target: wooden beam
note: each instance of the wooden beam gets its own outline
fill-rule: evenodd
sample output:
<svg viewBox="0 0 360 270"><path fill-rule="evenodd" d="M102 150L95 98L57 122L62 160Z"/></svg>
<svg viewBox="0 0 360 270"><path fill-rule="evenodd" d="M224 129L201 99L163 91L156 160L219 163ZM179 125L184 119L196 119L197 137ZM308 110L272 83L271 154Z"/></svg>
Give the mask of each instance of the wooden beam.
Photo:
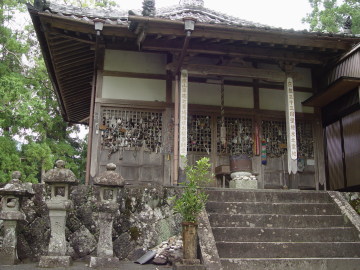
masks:
<svg viewBox="0 0 360 270"><path fill-rule="evenodd" d="M267 30L256 28L251 28L231 26L217 25L213 24L197 23L192 36L197 37L214 38L227 39L246 40L249 42L259 42L291 45L307 46L319 48L328 48L344 50L348 50L352 44L358 42L352 38L345 39L343 36L339 42L339 38L327 36L322 37L311 33L301 33L297 32L291 33L287 31L271 30Z"/></svg>
<svg viewBox="0 0 360 270"><path fill-rule="evenodd" d="M200 44L195 43L191 43L187 51L189 53L202 54L225 55L233 57L249 57L259 59L263 59L279 61L288 61L300 63L321 65L327 62L328 58L326 56L317 54L310 52L299 52L288 50L283 49L271 48L241 47L233 45ZM143 45L143 50L162 51L178 52L181 51L179 43L175 43L170 42L166 43L160 43L156 41L151 40L147 40Z"/></svg>
<svg viewBox="0 0 360 270"><path fill-rule="evenodd" d="M326 90L316 94L303 102L302 104L306 106L321 107L323 107L327 105L341 96L345 94L359 86L360 86L360 79L358 78L341 78L335 82L331 85Z"/></svg>
<svg viewBox="0 0 360 270"><path fill-rule="evenodd" d="M140 73L128 72L118 71L114 71L104 70L103 72L103 76L123 77L135 78L150 79L165 80L167 79L167 75L163 74L156 74Z"/></svg>
<svg viewBox="0 0 360 270"><path fill-rule="evenodd" d="M184 69L188 70L189 74L194 75L199 75L208 76L206 75L215 76L221 76L240 77L269 80L270 81L276 81L283 82L285 79L285 73L281 71L267 69L245 68L238 67L218 66L205 65L193 64L183 65ZM176 67L176 63L173 63L168 65L166 69L174 71Z"/></svg>

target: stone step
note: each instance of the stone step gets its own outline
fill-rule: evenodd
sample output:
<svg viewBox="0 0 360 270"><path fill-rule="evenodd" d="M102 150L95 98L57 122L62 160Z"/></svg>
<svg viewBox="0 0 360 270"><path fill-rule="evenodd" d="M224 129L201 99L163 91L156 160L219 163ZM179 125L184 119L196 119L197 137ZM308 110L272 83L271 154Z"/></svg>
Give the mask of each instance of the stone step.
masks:
<svg viewBox="0 0 360 270"><path fill-rule="evenodd" d="M234 259L232 258L228 259L224 258L220 260L224 270L237 270L241 269L262 270L266 269L267 270L320 270L358 270L360 263L360 258L295 258L275 259L263 258L255 259L257 258L245 259Z"/></svg>
<svg viewBox="0 0 360 270"><path fill-rule="evenodd" d="M233 215L240 214L277 214L300 215L335 215L340 214L340 210L331 203L276 203L254 202L220 202L208 201L206 207L207 213L224 213Z"/></svg>
<svg viewBox="0 0 360 270"><path fill-rule="evenodd" d="M360 257L360 242L303 242L299 243L295 242L245 242L241 243L237 242L216 242L220 258L351 258Z"/></svg>
<svg viewBox="0 0 360 270"><path fill-rule="evenodd" d="M229 242L353 242L360 241L358 233L354 228L348 227L311 228L244 228L214 227L212 229L216 241Z"/></svg>
<svg viewBox="0 0 360 270"><path fill-rule="evenodd" d="M347 218L341 215L290 215L268 214L241 214L233 215L225 214L213 213L209 215L209 219L211 226L218 227L283 227L290 228L325 227L335 227L346 226L351 227L352 225Z"/></svg>
<svg viewBox="0 0 360 270"><path fill-rule="evenodd" d="M210 189L206 191L209 196L209 200L213 201L234 202L266 202L270 203L279 202L296 202L311 203L332 202L330 197L327 192L321 191L306 191L292 190L288 191L280 190L251 190L223 189Z"/></svg>

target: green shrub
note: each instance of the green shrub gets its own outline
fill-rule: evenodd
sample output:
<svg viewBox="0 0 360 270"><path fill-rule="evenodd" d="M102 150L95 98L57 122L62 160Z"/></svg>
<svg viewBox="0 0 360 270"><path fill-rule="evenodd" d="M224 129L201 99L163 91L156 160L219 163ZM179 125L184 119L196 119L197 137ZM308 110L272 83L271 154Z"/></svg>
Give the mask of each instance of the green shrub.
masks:
<svg viewBox="0 0 360 270"><path fill-rule="evenodd" d="M174 207L175 213L180 213L183 219L183 222L189 222L196 223L198 216L205 206L208 196L205 192L200 190L200 187L208 183L211 179L211 171L210 173L211 165L208 157L204 157L197 161L195 165L191 166L187 166L185 170L186 178L186 182L179 184L184 187L183 193L179 197L175 198Z"/></svg>

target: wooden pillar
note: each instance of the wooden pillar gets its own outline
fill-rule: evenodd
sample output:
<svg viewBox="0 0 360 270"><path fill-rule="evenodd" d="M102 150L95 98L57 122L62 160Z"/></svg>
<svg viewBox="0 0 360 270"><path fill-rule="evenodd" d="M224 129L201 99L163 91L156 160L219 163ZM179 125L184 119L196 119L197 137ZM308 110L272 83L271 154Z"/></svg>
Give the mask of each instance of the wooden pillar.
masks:
<svg viewBox="0 0 360 270"><path fill-rule="evenodd" d="M95 114L95 101L99 94L102 95L98 91L100 87L98 86L102 84L102 80L98 78L102 78L102 73L104 62L105 48L104 44L100 43L99 37L97 36L96 44L95 49L95 59L92 86L91 100L89 118L89 128L88 141L87 156L86 169L85 184L87 185L90 183L91 177L94 177L97 170L97 157L95 162L93 162L95 157L94 152L97 153L97 149L93 146L93 142L97 140L96 131L98 131L98 120L96 123Z"/></svg>
<svg viewBox="0 0 360 270"><path fill-rule="evenodd" d="M180 87L180 118L179 147L179 159L180 161L179 166L181 170L184 170L186 165L187 149L187 143L188 139L187 134L187 129L188 107L188 74L187 70L181 70Z"/></svg>
<svg viewBox="0 0 360 270"><path fill-rule="evenodd" d="M289 175L297 173L297 149L296 130L295 109L294 96L294 92L293 79L291 73L287 72L286 75L285 89L286 117L287 141L288 163L288 171Z"/></svg>
<svg viewBox="0 0 360 270"><path fill-rule="evenodd" d="M314 150L314 156L316 164L315 169L315 180L316 190L324 189L325 190L327 189L326 184L325 160L324 137L324 130L322 126L321 112L319 108L315 108L316 119L313 123Z"/></svg>
<svg viewBox="0 0 360 270"><path fill-rule="evenodd" d="M174 152L173 163L172 178L172 182L173 186L178 184L178 180L179 154L179 76L177 75L176 74L175 78L174 109Z"/></svg>

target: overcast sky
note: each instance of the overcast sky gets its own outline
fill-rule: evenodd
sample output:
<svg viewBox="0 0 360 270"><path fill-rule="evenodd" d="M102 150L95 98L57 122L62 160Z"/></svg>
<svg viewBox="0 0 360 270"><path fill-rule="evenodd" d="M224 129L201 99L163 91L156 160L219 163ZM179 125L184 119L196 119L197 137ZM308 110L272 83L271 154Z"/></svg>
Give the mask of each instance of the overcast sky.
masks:
<svg viewBox="0 0 360 270"><path fill-rule="evenodd" d="M308 13L311 11L310 5L308 0L204 0L204 6L211 9L230 15L243 19L264 24L271 26L299 30L308 29L307 25L301 23L301 19ZM122 9L128 10L131 9L141 9L143 0L118 0ZM156 8L169 6L178 4L180 0L156 0Z"/></svg>

